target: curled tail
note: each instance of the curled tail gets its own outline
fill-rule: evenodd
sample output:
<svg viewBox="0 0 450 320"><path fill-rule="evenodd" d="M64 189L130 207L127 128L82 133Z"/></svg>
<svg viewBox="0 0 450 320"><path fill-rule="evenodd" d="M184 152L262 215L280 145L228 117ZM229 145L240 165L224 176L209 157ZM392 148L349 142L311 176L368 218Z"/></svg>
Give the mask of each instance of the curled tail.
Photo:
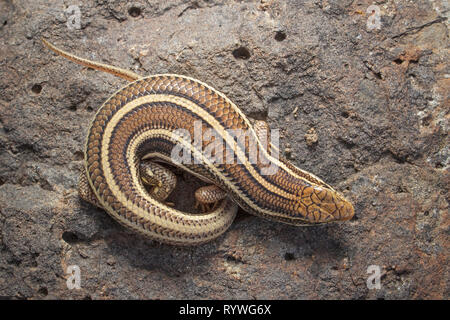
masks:
<svg viewBox="0 0 450 320"><path fill-rule="evenodd" d="M76 56L60 49L50 43L46 40L42 38L43 43L50 49L56 53L78 64L94 69L106 72L125 79L129 81L134 81L139 79L142 77L137 74L133 72L116 67L92 61L82 58Z"/></svg>

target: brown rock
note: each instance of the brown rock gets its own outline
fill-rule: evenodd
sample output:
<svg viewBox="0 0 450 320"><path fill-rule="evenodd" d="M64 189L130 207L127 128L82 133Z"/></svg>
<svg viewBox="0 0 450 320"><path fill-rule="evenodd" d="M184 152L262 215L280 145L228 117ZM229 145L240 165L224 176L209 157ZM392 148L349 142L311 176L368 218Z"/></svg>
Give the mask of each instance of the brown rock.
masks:
<svg viewBox="0 0 450 320"><path fill-rule="evenodd" d="M35 299L51 298L100 299L255 299L448 299L449 202L448 73L448 32L444 1L387 2L382 7L381 28L370 32L367 27L366 2L338 1L199 1L188 3L179 0L143 2L138 6L119 1L86 2L81 6L80 28L69 29L67 22L74 18L61 1L19 1L0 1L0 296ZM251 117L268 119L271 127L282 129L282 146L289 142L294 163L320 177L343 192L354 204L357 217L347 223L299 228L264 221L240 211L231 228L216 241L196 248L178 248L159 244L128 231L113 221L106 213L78 200L75 183L81 170L86 132L94 113L109 96L127 83L113 76L83 68L49 52L40 41L41 36L81 56L123 67L144 75L168 72L187 75L206 82L223 92ZM180 177L180 188L170 200L185 208L192 206L192 181ZM80 269L82 280L80 290L69 290L66 285L67 269L75 264ZM368 266L379 266L383 275L380 289L367 289Z"/></svg>

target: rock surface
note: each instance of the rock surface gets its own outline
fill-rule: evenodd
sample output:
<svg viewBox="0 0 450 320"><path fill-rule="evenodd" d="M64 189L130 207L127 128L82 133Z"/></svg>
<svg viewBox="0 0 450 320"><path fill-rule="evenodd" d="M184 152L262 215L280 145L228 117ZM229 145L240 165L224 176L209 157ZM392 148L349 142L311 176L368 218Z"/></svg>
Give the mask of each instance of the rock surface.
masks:
<svg viewBox="0 0 450 320"><path fill-rule="evenodd" d="M92 1L80 7L79 29L74 13L59 1L1 1L0 9L0 296L31 299L175 299L208 298L231 299L449 299L449 128L448 1L375 1L381 13L380 28L369 30L367 23L377 15L365 11L374 1L325 0L279 1L172 0L168 1ZM293 163L317 175L344 192L355 206L356 218L345 223L306 228L297 228L265 221L240 211L231 228L216 241L199 247L177 248L146 240L122 228L104 212L78 200L76 182L82 166L83 146L89 121L102 103L126 82L105 73L85 69L51 53L40 42L41 35L71 53L133 70L139 74L170 73L184 74L204 81L228 95L250 118L267 119L271 127L281 129L281 148ZM68 266L78 265L81 273L81 289L69 290L66 284ZM381 269L381 289L369 289L367 269L373 264ZM191 187L173 197L178 202L187 201ZM189 179L179 178L188 187Z"/></svg>

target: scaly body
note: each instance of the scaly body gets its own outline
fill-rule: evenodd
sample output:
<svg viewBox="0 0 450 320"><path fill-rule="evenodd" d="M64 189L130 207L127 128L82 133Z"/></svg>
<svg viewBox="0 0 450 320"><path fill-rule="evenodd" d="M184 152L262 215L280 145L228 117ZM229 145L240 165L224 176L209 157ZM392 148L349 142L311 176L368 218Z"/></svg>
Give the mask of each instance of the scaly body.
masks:
<svg viewBox="0 0 450 320"><path fill-rule="evenodd" d="M85 152L85 177L80 184L80 192L86 200L86 193L119 222L145 235L162 242L180 245L192 245L207 242L222 234L230 225L236 213L235 203L251 213L264 218L294 225L316 224L350 219L354 212L352 205L340 194L317 177L296 167L285 160L272 156L269 148L264 148L261 143L262 138L242 112L223 94L200 81L184 76L168 74L156 75L143 78L129 71L79 58L57 48L43 40L45 44L54 51L80 64L115 74L132 82L111 96L98 111L93 120L88 133ZM180 145L192 152L193 163L176 163L182 168L224 190L229 196L210 212L194 215L176 210L149 195L142 182L139 167L142 159L156 159L171 162L173 148ZM218 153L206 156L212 145L212 140L195 141L196 124L200 124L201 132L205 132L209 129L220 137L224 160L231 151L236 161L218 161ZM250 161L247 150L256 145L259 153L257 162ZM244 143L237 143L231 132L245 133ZM266 166L276 166L274 174L262 174ZM180 129L189 134L187 138L179 133Z"/></svg>

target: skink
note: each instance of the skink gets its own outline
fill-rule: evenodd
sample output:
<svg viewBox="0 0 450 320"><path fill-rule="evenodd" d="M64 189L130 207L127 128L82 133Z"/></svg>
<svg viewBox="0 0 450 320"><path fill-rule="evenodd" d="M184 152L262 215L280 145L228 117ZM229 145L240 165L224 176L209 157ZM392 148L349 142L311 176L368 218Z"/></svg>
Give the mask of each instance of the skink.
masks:
<svg viewBox="0 0 450 320"><path fill-rule="evenodd" d="M252 124L239 108L222 93L202 82L189 77L172 74L161 74L142 77L130 71L77 57L56 47L43 39L44 43L56 53L84 66L108 72L132 82L107 99L95 115L88 131L85 149L84 170L79 181L79 193L82 198L104 209L120 223L144 235L161 242L178 245L196 245L210 241L226 231L236 215L237 205L252 214L268 219L294 225L306 225L348 220L354 215L354 207L345 197L316 176L297 167L284 159L275 156L277 149L269 144L262 145L268 134L266 123ZM159 164L157 160L175 165L212 184L195 193L204 213L192 214L177 210L164 201L176 185L174 176ZM189 152L192 162L173 161L175 148L180 147L182 152ZM214 139L195 140L196 131L213 133ZM256 159L251 159L250 151L255 145L258 152ZM264 173L268 167L277 168L271 174Z"/></svg>

